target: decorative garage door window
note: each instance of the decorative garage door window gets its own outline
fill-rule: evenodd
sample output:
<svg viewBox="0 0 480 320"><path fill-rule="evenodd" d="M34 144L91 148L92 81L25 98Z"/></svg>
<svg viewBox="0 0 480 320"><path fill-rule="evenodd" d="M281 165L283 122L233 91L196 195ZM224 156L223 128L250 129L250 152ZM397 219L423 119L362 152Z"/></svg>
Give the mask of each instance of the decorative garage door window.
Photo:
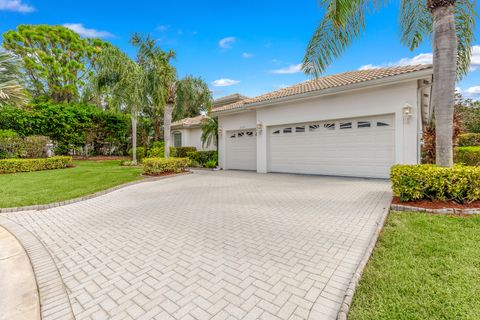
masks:
<svg viewBox="0 0 480 320"><path fill-rule="evenodd" d="M230 134L229 133L229 138L233 139L238 138L253 137L257 135L256 132L256 130L251 129L249 130L243 130L234 132Z"/></svg>
<svg viewBox="0 0 480 320"><path fill-rule="evenodd" d="M358 120L345 120L321 122L315 123L305 124L287 125L283 127L274 127L271 131L271 135L303 134L306 133L319 133L328 131L352 129L371 130L377 127L389 127L393 126L390 120L385 119L379 120L364 118Z"/></svg>

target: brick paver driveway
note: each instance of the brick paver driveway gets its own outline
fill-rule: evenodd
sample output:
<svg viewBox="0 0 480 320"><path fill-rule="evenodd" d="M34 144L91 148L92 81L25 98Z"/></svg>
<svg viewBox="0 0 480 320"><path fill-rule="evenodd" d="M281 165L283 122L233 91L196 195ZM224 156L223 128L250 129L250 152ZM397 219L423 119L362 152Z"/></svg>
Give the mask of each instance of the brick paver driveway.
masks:
<svg viewBox="0 0 480 320"><path fill-rule="evenodd" d="M33 232L50 252L63 278L76 319L335 319L349 282L390 199L388 181L375 180L238 172L200 172L193 174L131 186L94 199L41 211L18 212L3 215ZM55 309L44 318L55 319Z"/></svg>

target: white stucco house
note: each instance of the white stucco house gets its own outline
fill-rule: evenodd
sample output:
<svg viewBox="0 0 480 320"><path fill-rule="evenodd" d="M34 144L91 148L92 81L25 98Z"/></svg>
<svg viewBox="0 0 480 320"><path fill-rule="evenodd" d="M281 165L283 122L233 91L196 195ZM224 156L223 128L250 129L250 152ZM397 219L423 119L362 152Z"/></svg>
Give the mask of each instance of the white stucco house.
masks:
<svg viewBox="0 0 480 320"><path fill-rule="evenodd" d="M176 147L183 146L192 146L197 148L197 150L217 150L216 146L213 144L207 147L203 148L201 139L202 131L202 123L209 117L205 115L201 115L194 117L181 119L171 124L171 136L172 146ZM249 98L238 94L233 94L215 100L213 104L213 108L217 108Z"/></svg>
<svg viewBox="0 0 480 320"><path fill-rule="evenodd" d="M417 65L354 71L322 77L253 98L238 97L237 101L214 106L211 114L219 119L219 164L222 169L252 170L261 173L274 172L378 178L388 178L391 165L396 164L414 164L420 162L420 146L423 126L430 116L430 98L432 78L432 65ZM182 144L195 145L182 132Z"/></svg>

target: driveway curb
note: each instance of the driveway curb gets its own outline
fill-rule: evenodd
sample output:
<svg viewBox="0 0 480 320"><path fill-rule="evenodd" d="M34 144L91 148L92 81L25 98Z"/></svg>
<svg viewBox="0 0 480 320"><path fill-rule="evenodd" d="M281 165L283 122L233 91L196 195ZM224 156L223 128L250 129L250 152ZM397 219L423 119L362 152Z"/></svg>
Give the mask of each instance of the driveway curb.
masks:
<svg viewBox="0 0 480 320"><path fill-rule="evenodd" d="M350 282L343 300L340 310L337 315L337 320L346 320L348 316L349 310L351 306L355 290L361 278L363 272L374 250L380 234L385 224L389 211L389 206L386 206L383 210L382 215L376 224L377 224L375 231L367 248L362 259L359 264Z"/></svg>
<svg viewBox="0 0 480 320"><path fill-rule="evenodd" d="M0 217L0 225L13 235L19 242L25 250L32 266L33 271L38 290L38 294L40 302L40 307L41 319L60 319L71 320L75 319L67 292L60 274L54 261L50 253L36 237L29 231L20 225L4 217Z"/></svg>
<svg viewBox="0 0 480 320"><path fill-rule="evenodd" d="M189 172L185 172L172 175L156 177L149 177L115 186L98 192L77 198L72 199L58 202L48 203L50 204L35 205L16 207L4 208L0 208L0 213L7 213L23 211L36 210L43 210L66 205L90 199L98 197L129 186L135 185L140 183L151 182L175 177L179 176L194 173L191 171L187 171Z"/></svg>

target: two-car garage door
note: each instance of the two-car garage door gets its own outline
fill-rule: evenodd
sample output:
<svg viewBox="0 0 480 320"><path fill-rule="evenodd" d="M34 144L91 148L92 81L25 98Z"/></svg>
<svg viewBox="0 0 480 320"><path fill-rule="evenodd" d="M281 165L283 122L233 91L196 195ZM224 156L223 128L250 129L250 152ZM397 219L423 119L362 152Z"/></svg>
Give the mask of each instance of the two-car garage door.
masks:
<svg viewBox="0 0 480 320"><path fill-rule="evenodd" d="M386 178L395 158L395 142L394 115L360 118L292 124L270 127L268 131L268 171L273 172L331 175Z"/></svg>

